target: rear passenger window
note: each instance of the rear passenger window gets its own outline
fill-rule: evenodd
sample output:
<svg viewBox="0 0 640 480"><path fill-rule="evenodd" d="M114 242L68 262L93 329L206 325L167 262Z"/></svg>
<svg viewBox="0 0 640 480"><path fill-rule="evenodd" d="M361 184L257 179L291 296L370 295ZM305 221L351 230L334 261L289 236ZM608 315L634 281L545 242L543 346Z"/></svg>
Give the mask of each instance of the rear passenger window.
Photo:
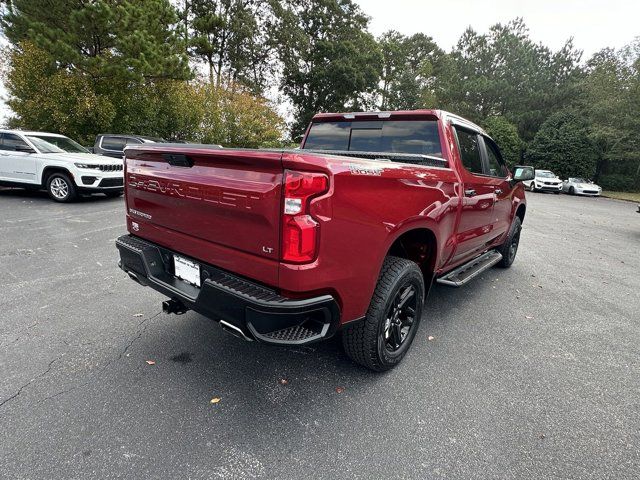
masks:
<svg viewBox="0 0 640 480"><path fill-rule="evenodd" d="M484 174L483 170L479 144L479 140L478 135L458 128L456 128L456 132L458 140L462 162L466 170L475 174Z"/></svg>
<svg viewBox="0 0 640 480"><path fill-rule="evenodd" d="M2 134L1 133L2 139L0 142L2 151L3 150L15 151L17 147L30 148L28 144L22 139L18 135L6 133Z"/></svg>
<svg viewBox="0 0 640 480"><path fill-rule="evenodd" d="M103 137L101 145L101 148L108 150L119 151L123 151L125 146L125 139L120 137Z"/></svg>

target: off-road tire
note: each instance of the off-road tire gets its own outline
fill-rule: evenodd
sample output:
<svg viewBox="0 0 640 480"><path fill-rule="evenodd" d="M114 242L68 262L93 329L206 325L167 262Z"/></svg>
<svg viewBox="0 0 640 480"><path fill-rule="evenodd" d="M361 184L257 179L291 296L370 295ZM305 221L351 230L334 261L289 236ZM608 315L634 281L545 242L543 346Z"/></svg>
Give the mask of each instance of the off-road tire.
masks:
<svg viewBox="0 0 640 480"><path fill-rule="evenodd" d="M517 215L513 221L507 238L497 251L502 254L502 260L497 265L502 268L509 268L515 259L518 249L522 224L520 219ZM515 251L511 249L514 239L516 240Z"/></svg>
<svg viewBox="0 0 640 480"><path fill-rule="evenodd" d="M421 318L425 293L424 279L421 271L417 264L409 260L396 257L388 256L384 261L374 293L366 315L365 319L345 328L342 335L344 349L349 357L357 363L377 372L389 370L397 365L405 356L416 334ZM383 340L383 331L386 318L399 291L409 285L415 286L418 299L413 322L405 338L397 351L393 352L388 351Z"/></svg>
<svg viewBox="0 0 640 480"><path fill-rule="evenodd" d="M77 198L77 190L75 185L68 174L60 172L54 172L47 177L46 184L47 193L49 194L50 198L57 202L67 203L73 201ZM62 188L66 188L66 194L62 195ZM64 187L60 186L64 184Z"/></svg>

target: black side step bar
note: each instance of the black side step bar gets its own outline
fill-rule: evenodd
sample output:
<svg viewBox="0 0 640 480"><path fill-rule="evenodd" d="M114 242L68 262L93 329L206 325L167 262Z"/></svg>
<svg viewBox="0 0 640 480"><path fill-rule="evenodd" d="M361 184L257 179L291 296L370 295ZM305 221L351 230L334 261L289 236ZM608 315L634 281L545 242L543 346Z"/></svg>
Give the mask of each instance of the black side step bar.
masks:
<svg viewBox="0 0 640 480"><path fill-rule="evenodd" d="M491 250L462 265L441 277L437 279L437 282L449 286L460 287L464 285L484 271L490 268L502 260L502 254L501 254L495 250Z"/></svg>

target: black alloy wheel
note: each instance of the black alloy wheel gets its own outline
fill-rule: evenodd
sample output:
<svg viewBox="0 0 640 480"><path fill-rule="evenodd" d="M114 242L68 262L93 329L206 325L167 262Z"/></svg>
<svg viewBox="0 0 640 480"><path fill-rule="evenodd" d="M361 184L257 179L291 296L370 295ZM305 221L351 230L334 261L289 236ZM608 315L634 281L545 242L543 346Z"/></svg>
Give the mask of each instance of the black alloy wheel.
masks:
<svg viewBox="0 0 640 480"><path fill-rule="evenodd" d="M400 349L405 340L409 337L410 330L414 325L417 308L418 296L416 286L409 284L401 288L394 299L390 304L380 336L388 352L395 352Z"/></svg>

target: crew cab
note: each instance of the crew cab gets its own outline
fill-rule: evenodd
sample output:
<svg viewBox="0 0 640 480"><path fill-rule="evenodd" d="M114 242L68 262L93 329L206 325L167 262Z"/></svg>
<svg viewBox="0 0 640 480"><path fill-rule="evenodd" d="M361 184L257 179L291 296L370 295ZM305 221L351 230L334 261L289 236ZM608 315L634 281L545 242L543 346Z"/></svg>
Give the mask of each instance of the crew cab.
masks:
<svg viewBox="0 0 640 480"><path fill-rule="evenodd" d="M123 192L123 161L95 155L68 137L54 133L16 130L0 130L0 185L36 189L46 189L52 199L59 202L68 202L73 200L80 194L102 193L110 197L120 196Z"/></svg>
<svg viewBox="0 0 640 480"><path fill-rule="evenodd" d="M183 313L190 309L218 321L224 329L245 339L274 344L297 345L322 340L340 332L346 352L355 361L375 371L387 370L399 363L411 345L421 319L424 300L433 282L459 287L493 265L509 267L515 259L526 210L523 180L533 179L532 167L517 167L510 173L496 144L480 127L455 115L437 110L415 111L332 114L315 115L298 150L209 149L190 145L135 145L125 149L127 234L117 239L121 268L134 280L168 296L162 307L168 313Z"/></svg>
<svg viewBox="0 0 640 480"><path fill-rule="evenodd" d="M539 191L548 192L552 192L559 195L563 188L563 183L561 179L550 170L535 169L535 177L531 180L523 183L533 192Z"/></svg>

